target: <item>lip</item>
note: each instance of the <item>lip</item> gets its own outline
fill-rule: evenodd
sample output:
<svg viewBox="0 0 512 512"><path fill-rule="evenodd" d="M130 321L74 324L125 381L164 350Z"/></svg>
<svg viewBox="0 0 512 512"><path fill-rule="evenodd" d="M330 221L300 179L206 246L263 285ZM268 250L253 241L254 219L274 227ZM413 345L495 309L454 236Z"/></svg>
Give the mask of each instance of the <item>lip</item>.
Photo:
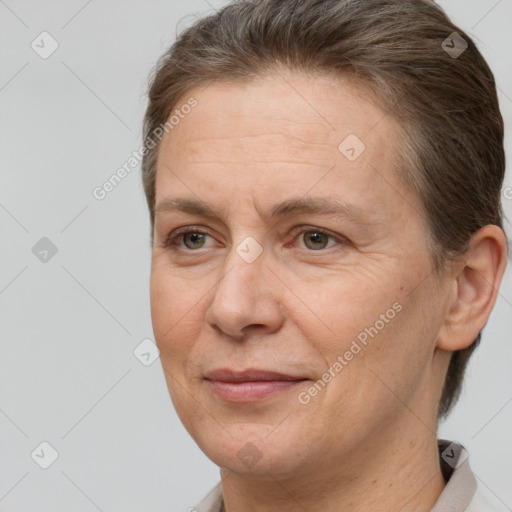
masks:
<svg viewBox="0 0 512 512"><path fill-rule="evenodd" d="M206 378L213 381L232 382L272 381L290 381L305 380L307 377L285 374L275 371L253 368L249 368L245 370L241 371L232 370L228 368L219 368L207 373Z"/></svg>
<svg viewBox="0 0 512 512"><path fill-rule="evenodd" d="M291 389L308 379L302 376L291 375L269 370L251 368L241 371L237 371L226 368L220 368L207 373L205 378L215 394L221 399L232 402L252 402L264 399L277 394Z"/></svg>

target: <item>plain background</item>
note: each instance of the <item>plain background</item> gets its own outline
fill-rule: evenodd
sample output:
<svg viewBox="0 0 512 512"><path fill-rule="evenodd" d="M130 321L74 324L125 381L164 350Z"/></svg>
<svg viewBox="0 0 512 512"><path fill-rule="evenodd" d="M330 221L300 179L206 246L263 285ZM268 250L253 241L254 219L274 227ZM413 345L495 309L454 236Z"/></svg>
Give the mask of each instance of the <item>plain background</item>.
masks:
<svg viewBox="0 0 512 512"><path fill-rule="evenodd" d="M199 0L133 1L47 1L1 0L0 5L0 150L1 160L0 215L2 246L0 259L0 511L92 511L116 512L184 510L194 505L219 481L218 468L200 451L181 424L172 407L159 359L145 367L132 352L146 338L152 339L149 303L149 222L138 166L101 202L93 197L92 190L106 181L140 146L148 72L182 27L227 2ZM470 461L481 485L504 510L512 510L512 348L510 344L512 305L512 281L509 267L481 344L471 363L462 399L447 422L441 426L440 437L463 442L470 454ZM506 143L508 159L512 158L512 71L509 52L512 47L512 0L440 2L457 25L472 34L496 75L502 112L507 124ZM60 454L47 470L36 464L30 454L45 440ZM48 59L42 59L30 45L45 30L60 46ZM57 253L45 263L36 258L31 248L44 236L57 247ZM503 200L508 219L512 218L512 200ZM512 186L509 166L505 186Z"/></svg>

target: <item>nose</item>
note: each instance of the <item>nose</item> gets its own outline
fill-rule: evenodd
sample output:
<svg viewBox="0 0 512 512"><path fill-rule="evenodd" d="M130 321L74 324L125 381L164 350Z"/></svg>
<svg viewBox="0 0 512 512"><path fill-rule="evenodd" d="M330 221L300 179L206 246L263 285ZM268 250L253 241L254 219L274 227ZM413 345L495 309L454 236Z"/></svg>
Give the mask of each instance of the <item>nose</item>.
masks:
<svg viewBox="0 0 512 512"><path fill-rule="evenodd" d="M282 287L272 271L267 268L267 259L264 252L254 261L249 263L239 256L234 247L226 262L212 291L213 295L207 310L205 320L215 329L234 339L240 340L257 331L261 335L273 333L279 329L283 322L283 315L279 291Z"/></svg>

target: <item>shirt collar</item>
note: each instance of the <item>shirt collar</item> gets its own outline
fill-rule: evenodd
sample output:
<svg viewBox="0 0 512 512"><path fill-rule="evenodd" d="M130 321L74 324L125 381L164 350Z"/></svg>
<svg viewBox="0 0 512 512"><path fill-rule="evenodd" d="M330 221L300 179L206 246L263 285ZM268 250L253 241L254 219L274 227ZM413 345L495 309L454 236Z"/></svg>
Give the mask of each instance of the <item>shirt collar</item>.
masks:
<svg viewBox="0 0 512 512"><path fill-rule="evenodd" d="M477 487L477 483L469 464L468 453L461 444L441 439L437 441L440 458L441 468L447 484L438 499L431 512L463 512L468 506L476 492Z"/></svg>

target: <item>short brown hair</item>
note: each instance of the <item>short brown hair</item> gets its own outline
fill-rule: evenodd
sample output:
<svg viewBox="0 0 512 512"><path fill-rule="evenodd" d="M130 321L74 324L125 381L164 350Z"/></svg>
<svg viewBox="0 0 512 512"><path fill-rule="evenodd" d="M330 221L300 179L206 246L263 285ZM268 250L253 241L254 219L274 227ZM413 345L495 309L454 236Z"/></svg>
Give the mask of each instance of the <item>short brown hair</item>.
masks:
<svg viewBox="0 0 512 512"><path fill-rule="evenodd" d="M182 32L168 51L161 57L152 74L147 109L144 120L143 140L147 151L142 160L143 181L153 228L154 220L156 165L159 146L151 136L165 124L178 100L192 87L217 82L248 82L273 71L277 62L292 70L356 78L371 88L383 109L405 129L400 154L399 175L421 199L427 221L434 275L439 275L445 264L467 251L471 236L484 225L493 224L502 228L501 189L505 171L504 130L493 73L469 36L451 22L439 6L426 0L250 0L237 0L213 14L199 20ZM438 410L438 417L444 417L459 397L466 365L471 354L481 340L480 332L471 346L452 354ZM449 51L456 43L462 51L459 55Z"/></svg>

